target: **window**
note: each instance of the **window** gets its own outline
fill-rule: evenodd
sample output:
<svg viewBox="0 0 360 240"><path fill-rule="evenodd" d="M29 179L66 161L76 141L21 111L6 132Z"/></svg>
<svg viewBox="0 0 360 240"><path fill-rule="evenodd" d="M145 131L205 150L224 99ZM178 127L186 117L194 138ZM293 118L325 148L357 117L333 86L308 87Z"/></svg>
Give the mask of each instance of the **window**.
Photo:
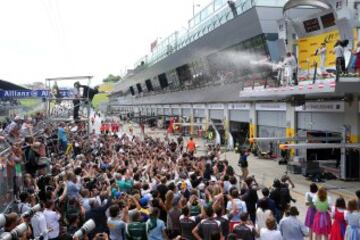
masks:
<svg viewBox="0 0 360 240"><path fill-rule="evenodd" d="M308 33L320 30L320 26L319 22L317 18L312 18L314 19L310 19L303 22L304 27L306 32Z"/></svg>
<svg viewBox="0 0 360 240"><path fill-rule="evenodd" d="M322 24L324 28L327 28L335 25L335 17L333 13L329 13L331 14L327 14L323 16L321 16L321 18Z"/></svg>

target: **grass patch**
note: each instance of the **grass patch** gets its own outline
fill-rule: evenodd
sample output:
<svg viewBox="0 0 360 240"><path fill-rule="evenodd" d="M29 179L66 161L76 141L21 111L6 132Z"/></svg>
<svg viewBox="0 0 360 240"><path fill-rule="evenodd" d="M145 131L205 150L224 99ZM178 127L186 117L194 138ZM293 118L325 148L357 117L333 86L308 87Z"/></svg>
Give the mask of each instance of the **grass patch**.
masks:
<svg viewBox="0 0 360 240"><path fill-rule="evenodd" d="M41 99L21 99L19 100L18 100L21 105L27 108L33 108L39 105L40 103L41 105Z"/></svg>

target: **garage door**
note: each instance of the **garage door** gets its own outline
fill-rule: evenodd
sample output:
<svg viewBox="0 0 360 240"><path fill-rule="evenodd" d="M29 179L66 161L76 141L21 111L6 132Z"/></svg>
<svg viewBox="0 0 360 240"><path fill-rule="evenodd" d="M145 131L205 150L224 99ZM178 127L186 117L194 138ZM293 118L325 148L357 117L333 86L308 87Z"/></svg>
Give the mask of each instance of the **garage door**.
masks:
<svg viewBox="0 0 360 240"><path fill-rule="evenodd" d="M231 110L230 113L230 121L241 122L249 122L249 111L233 110Z"/></svg>
<svg viewBox="0 0 360 240"><path fill-rule="evenodd" d="M257 115L258 119L258 125L264 126L268 126L284 128L286 127L286 113L281 111L258 111Z"/></svg>

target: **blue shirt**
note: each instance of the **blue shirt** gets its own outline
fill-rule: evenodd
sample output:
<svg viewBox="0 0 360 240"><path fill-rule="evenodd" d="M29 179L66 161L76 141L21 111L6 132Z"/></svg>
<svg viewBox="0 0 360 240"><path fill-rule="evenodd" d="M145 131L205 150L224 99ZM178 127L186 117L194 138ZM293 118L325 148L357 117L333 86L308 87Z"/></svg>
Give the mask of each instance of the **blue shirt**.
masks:
<svg viewBox="0 0 360 240"><path fill-rule="evenodd" d="M73 181L67 181L67 194L68 198L77 198L81 195L79 193L81 189L81 184L72 182Z"/></svg>
<svg viewBox="0 0 360 240"><path fill-rule="evenodd" d="M119 219L108 218L107 224L109 229L110 235L110 239L113 240L125 240L125 226L126 228L125 222Z"/></svg>
<svg viewBox="0 0 360 240"><path fill-rule="evenodd" d="M67 138L66 133L64 128L60 127L58 129L58 136L59 140L64 141L62 142L67 142Z"/></svg>
<svg viewBox="0 0 360 240"><path fill-rule="evenodd" d="M243 201L239 199L235 199L234 201L235 201L237 211L236 212L232 212L232 211L233 207L232 205L232 201L229 201L228 200L226 208L229 214L231 211L233 215L231 219L229 220L234 221L240 221L240 216L242 213L246 213L247 211L246 203Z"/></svg>
<svg viewBox="0 0 360 240"><path fill-rule="evenodd" d="M151 240L163 240L163 233L166 228L165 225L164 221L157 219L157 223L156 227L149 231L148 232L148 239ZM146 223L147 229L149 228L150 218Z"/></svg>
<svg viewBox="0 0 360 240"><path fill-rule="evenodd" d="M308 228L300 221L295 217L291 216L282 219L279 224L279 229L282 235L283 239L284 240L303 240L304 238L309 232Z"/></svg>

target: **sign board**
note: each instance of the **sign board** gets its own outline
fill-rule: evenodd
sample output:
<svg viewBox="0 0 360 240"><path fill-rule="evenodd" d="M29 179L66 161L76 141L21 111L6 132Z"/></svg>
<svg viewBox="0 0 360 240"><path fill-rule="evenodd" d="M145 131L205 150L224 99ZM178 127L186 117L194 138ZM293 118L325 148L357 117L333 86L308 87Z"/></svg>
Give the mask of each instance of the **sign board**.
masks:
<svg viewBox="0 0 360 240"><path fill-rule="evenodd" d="M203 104L195 104L194 103L193 108L201 109L205 108L205 105Z"/></svg>
<svg viewBox="0 0 360 240"><path fill-rule="evenodd" d="M0 90L0 98L44 98L49 97L50 93L50 91L48 90ZM60 90L60 93L62 97L71 97L72 93L70 90Z"/></svg>
<svg viewBox="0 0 360 240"><path fill-rule="evenodd" d="M224 105L222 104L209 104L208 107L210 109L224 109Z"/></svg>
<svg viewBox="0 0 360 240"><path fill-rule="evenodd" d="M231 110L249 110L250 108L250 104L246 103L231 103L228 105L228 109Z"/></svg>
<svg viewBox="0 0 360 240"><path fill-rule="evenodd" d="M336 102L306 102L305 105L296 107L296 111L301 112L344 112L345 106L344 107L344 102L338 101L334 101Z"/></svg>
<svg viewBox="0 0 360 240"><path fill-rule="evenodd" d="M284 103L258 103L260 104L256 104L256 110L275 111L286 111L286 104Z"/></svg>
<svg viewBox="0 0 360 240"><path fill-rule="evenodd" d="M190 104L182 104L181 107L184 108L192 108Z"/></svg>
<svg viewBox="0 0 360 240"><path fill-rule="evenodd" d="M335 67L336 63L335 55L332 53L334 44L335 45L336 41L340 39L339 31L335 30L330 32L320 34L313 36L305 37L298 40L299 52L299 65L302 70L307 70L313 68L314 62L320 63L320 58L319 53L317 56L313 56L320 47L321 47L321 43L325 43L326 48L325 61L325 67Z"/></svg>

